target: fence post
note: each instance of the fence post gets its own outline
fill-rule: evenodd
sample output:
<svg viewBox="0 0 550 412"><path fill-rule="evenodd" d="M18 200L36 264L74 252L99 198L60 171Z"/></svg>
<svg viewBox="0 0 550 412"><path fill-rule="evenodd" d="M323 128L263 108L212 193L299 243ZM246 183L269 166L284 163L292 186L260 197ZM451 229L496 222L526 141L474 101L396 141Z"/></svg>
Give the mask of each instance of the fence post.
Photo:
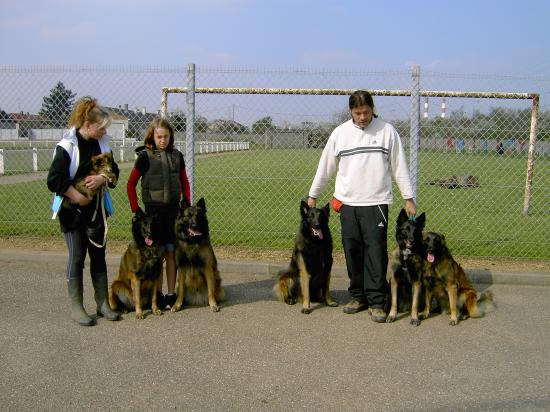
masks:
<svg viewBox="0 0 550 412"><path fill-rule="evenodd" d="M33 171L36 172L38 171L38 154L37 149L38 148L34 147L32 149L32 157Z"/></svg>
<svg viewBox="0 0 550 412"><path fill-rule="evenodd" d="M411 100L410 140L409 169L412 188L414 196L416 197L417 190L418 168L418 161L420 133L420 97L421 99L420 90L420 66L412 66Z"/></svg>
<svg viewBox="0 0 550 412"><path fill-rule="evenodd" d="M0 175L4 175L5 174L4 163L4 149L0 149Z"/></svg>
<svg viewBox="0 0 550 412"><path fill-rule="evenodd" d="M195 111L195 64L192 63L188 65L187 76L187 90L186 97L187 103L186 126L186 153L185 160L188 177L190 188L190 197L189 201L193 204L194 192L194 146L195 142L194 135Z"/></svg>
<svg viewBox="0 0 550 412"><path fill-rule="evenodd" d="M532 102L532 107L530 131L530 135L528 153L528 157L526 178L524 198L523 213L524 215L528 215L530 206L531 191L534 165L534 156L536 140L536 132L538 115L539 105L539 95L533 95Z"/></svg>

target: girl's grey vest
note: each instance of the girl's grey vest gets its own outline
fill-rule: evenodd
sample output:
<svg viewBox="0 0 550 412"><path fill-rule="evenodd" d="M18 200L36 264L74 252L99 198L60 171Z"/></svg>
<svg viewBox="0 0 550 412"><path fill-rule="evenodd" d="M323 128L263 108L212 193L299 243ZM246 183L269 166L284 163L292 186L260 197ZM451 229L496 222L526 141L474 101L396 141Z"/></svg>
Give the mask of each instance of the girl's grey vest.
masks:
<svg viewBox="0 0 550 412"><path fill-rule="evenodd" d="M146 149L149 162L149 169L142 177L141 187L142 189L142 200L145 205L171 205L179 202L181 190L179 176L180 166L180 154L178 150L164 151Z"/></svg>

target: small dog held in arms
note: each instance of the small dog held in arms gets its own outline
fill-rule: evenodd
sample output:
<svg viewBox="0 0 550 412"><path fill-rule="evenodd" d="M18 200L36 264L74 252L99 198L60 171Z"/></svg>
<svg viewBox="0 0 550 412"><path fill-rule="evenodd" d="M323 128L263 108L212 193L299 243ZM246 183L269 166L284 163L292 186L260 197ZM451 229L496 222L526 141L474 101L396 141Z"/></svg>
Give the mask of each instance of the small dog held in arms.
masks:
<svg viewBox="0 0 550 412"><path fill-rule="evenodd" d="M426 256L424 263L425 307L423 317L427 318L430 314L430 305L432 296L438 300L443 308L450 308L450 325L457 325L459 320L458 311L460 311L460 319L481 317L486 313L494 309L493 294L489 291L483 292L478 299L477 292L467 278L463 269L453 258L446 244L445 237L439 233L427 232L423 240Z"/></svg>
<svg viewBox="0 0 550 412"><path fill-rule="evenodd" d="M133 240L129 245L121 258L118 275L112 284L109 293L109 303L112 309L126 311L135 309L137 319L145 318L143 307L151 303L152 314L161 315L162 311L157 304L157 282L162 270L163 255L159 245L153 240L153 218L148 216L139 208L132 220L132 228Z"/></svg>
<svg viewBox="0 0 550 412"><path fill-rule="evenodd" d="M425 223L425 213L423 213L415 219L409 219L405 210L402 208L396 222L396 235L397 246L392 253L390 259L390 263L391 309L385 321L389 323L396 320L399 307L405 310L405 302L410 303L411 317L411 324L417 326L421 323L418 314L419 302L421 297L423 262L423 231Z"/></svg>
<svg viewBox="0 0 550 412"><path fill-rule="evenodd" d="M94 175L101 175L114 184L117 184L117 178L112 169L113 161L112 152L105 152L91 157L90 166L90 170L87 176ZM100 187L93 189L88 188L85 183L85 177L82 177L75 180L73 184L76 189L85 196L91 199L100 191L102 187ZM67 207L71 204L76 204L73 200L67 199L62 203Z"/></svg>
<svg viewBox="0 0 550 412"><path fill-rule="evenodd" d="M175 225L176 241L176 261L178 272L177 299L170 311L175 312L182 308L184 302L190 305L209 305L212 310L217 313L220 309L217 303L224 299L224 291L221 285L221 280L216 259L209 236L209 226L207 216L207 211L204 198L200 199L195 205L190 205L185 197L181 203Z"/></svg>
<svg viewBox="0 0 550 412"><path fill-rule="evenodd" d="M279 300L291 305L295 304L298 300L302 300L302 313L307 314L311 313L311 302L322 302L328 306L338 306L337 302L332 301L330 294L330 282L333 259L332 253L333 249L332 239L328 224L329 220L329 204L322 208L310 208L305 201L301 201L300 207L301 221L299 230L296 236L290 264L288 269L280 271L278 275L279 279L274 288L274 294Z"/></svg>

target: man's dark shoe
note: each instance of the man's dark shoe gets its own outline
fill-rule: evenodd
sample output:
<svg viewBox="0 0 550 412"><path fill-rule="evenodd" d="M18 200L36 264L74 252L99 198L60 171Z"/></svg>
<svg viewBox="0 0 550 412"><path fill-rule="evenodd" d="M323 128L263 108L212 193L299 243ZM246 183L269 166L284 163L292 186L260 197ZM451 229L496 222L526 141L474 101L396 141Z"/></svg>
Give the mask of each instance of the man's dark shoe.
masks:
<svg viewBox="0 0 550 412"><path fill-rule="evenodd" d="M370 312L371 312L371 320L372 320L377 323L385 323L387 315L386 315L385 311L380 308L372 308Z"/></svg>
<svg viewBox="0 0 550 412"><path fill-rule="evenodd" d="M367 309L369 305L365 302L361 302L355 299L352 299L351 301L346 304L343 308L343 312L347 314L354 314Z"/></svg>

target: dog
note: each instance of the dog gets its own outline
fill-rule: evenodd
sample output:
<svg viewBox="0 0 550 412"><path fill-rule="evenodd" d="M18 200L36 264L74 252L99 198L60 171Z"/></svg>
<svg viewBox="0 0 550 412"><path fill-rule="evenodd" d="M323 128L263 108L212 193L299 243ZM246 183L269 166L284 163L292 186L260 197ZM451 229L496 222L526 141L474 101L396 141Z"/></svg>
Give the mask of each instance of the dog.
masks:
<svg viewBox="0 0 550 412"><path fill-rule="evenodd" d="M427 232L424 236L423 241L425 250L424 271L423 282L425 286L425 307L423 317L427 318L430 314L430 302L433 295L443 307L449 306L450 312L450 325L457 325L459 321L458 311L460 310L460 319L477 318L494 309L493 294L489 291L483 292L478 299L477 292L467 278L463 269L453 258L447 246L444 235L433 232Z"/></svg>
<svg viewBox="0 0 550 412"><path fill-rule="evenodd" d="M322 208L310 208L305 201L301 201L300 207L301 223L295 241L289 268L278 273L278 281L274 287L274 293L278 300L290 305L296 304L297 300L302 300L302 313L311 314L311 301L322 302L328 306L335 307L339 304L332 300L330 294L330 282L333 260L332 251L333 253L332 237L328 226L330 209L328 204Z"/></svg>
<svg viewBox="0 0 550 412"><path fill-rule="evenodd" d="M112 152L101 153L101 154L92 156L90 162L90 172L85 176L98 175L102 175L110 182L116 185L118 179L112 169L113 163ZM87 188L85 181L85 177L79 177L72 183L75 189L91 200L101 189L102 185L94 189ZM74 200L66 198L66 202L62 202L66 208L77 203Z"/></svg>
<svg viewBox="0 0 550 412"><path fill-rule="evenodd" d="M135 309L137 319L145 318L143 307L151 302L151 310L154 315L161 315L162 311L157 304L157 281L162 273L163 253L153 236L154 230L154 217L147 216L139 207L132 220L132 228L133 240L129 245L121 258L118 275L112 284L109 293L109 304L114 311L120 308L125 311Z"/></svg>
<svg viewBox="0 0 550 412"><path fill-rule="evenodd" d="M178 273L177 298L170 311L177 312L182 308L184 300L189 305L209 305L212 310L217 313L220 309L217 303L224 299L224 291L221 285L221 279L215 255L210 240L206 205L203 197L194 205L190 205L185 196L180 205L175 225L176 241L176 261Z"/></svg>
<svg viewBox="0 0 550 412"><path fill-rule="evenodd" d="M390 273L391 307L385 322L390 323L396 320L398 311L398 300L402 301L400 307L405 307L404 302L410 302L411 318L410 324L417 326L421 324L418 313L422 284L423 260L423 231L425 223L425 213L423 213L415 219L409 219L405 209L401 209L396 221L396 236L397 246L391 254L390 263Z"/></svg>

